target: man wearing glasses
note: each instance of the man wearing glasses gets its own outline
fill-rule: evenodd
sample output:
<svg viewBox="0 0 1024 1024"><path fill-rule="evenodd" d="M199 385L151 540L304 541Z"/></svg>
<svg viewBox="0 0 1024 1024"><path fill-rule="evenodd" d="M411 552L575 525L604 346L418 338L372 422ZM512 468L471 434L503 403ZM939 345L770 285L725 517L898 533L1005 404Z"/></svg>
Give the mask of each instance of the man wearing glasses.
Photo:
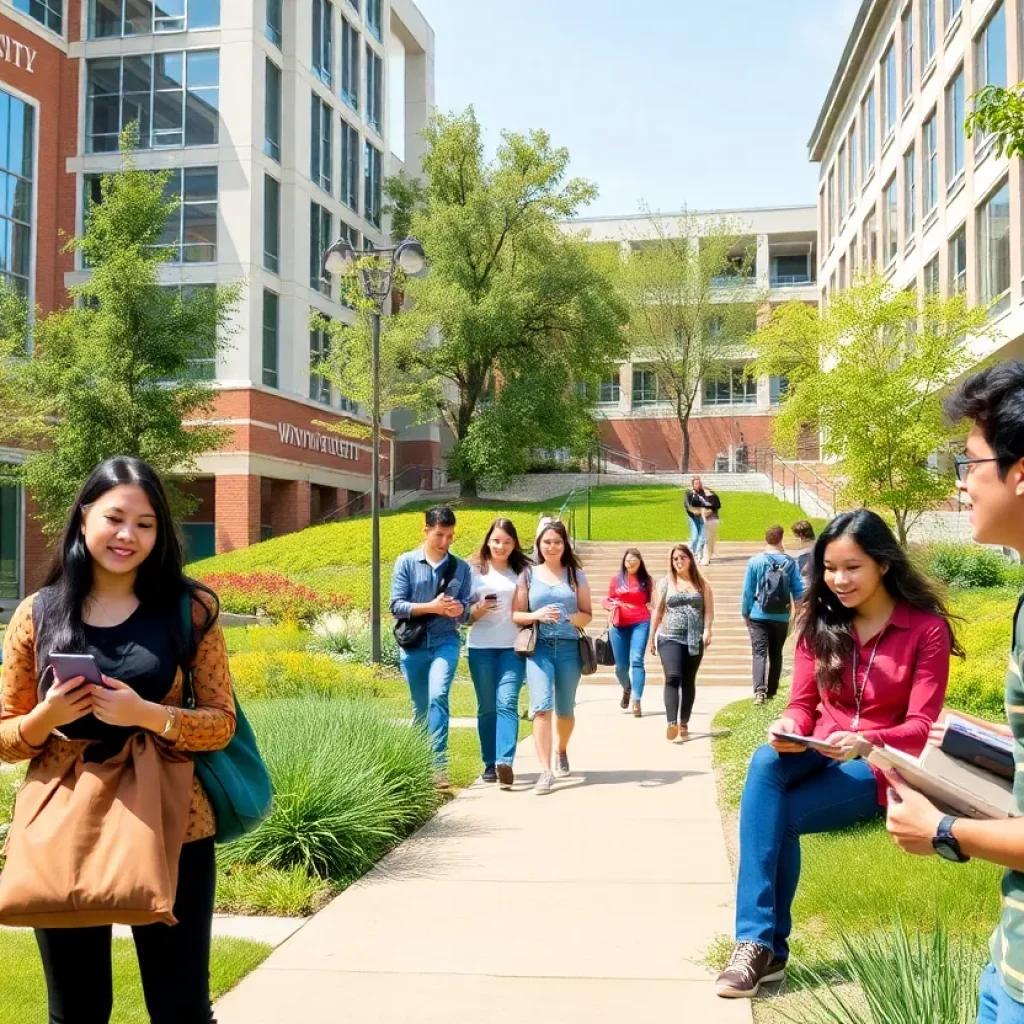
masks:
<svg viewBox="0 0 1024 1024"><path fill-rule="evenodd" d="M897 844L912 854L937 854L957 864L974 857L1007 867L1002 886L1002 908L999 923L990 942L990 962L982 975L978 1024L1024 1024L1024 677L1024 595L1014 617L1012 646L1006 679L1006 706L1009 724L987 722L957 711L957 715L1014 739L1016 768L1015 790L1018 816L1003 820L984 821L948 816L894 775L889 780L899 799L889 801L887 827ZM957 487L969 504L973 539L979 543L1006 546L1024 552L1024 361L1010 361L988 368L968 379L947 403L952 419L973 421L964 454L956 458ZM945 711L933 728L929 743L941 743Z"/></svg>

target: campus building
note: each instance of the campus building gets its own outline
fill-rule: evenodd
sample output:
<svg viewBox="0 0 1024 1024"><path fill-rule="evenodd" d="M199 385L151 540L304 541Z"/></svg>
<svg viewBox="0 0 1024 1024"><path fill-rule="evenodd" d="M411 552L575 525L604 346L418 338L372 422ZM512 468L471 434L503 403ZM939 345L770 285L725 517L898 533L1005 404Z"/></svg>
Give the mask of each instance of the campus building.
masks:
<svg viewBox="0 0 1024 1024"><path fill-rule="evenodd" d="M1021 163L996 156L991 138L966 139L962 128L969 97L987 85L1014 86L1024 71L1024 0L864 0L808 144L811 161L820 164L818 203L821 301L826 302L868 268L884 273L897 288L916 286L924 292L948 295L965 292L971 304L993 304L991 334L975 341L979 359L998 353L1000 358L1024 356L1024 281Z"/></svg>
<svg viewBox="0 0 1024 1024"><path fill-rule="evenodd" d="M390 242L381 193L384 180L405 167L417 173L424 144L420 134L433 109L433 32L411 0L19 0L0 0L0 270L44 313L67 302L65 288L88 274L61 250L62 236L80 232L87 203L97 198L99 174L119 166L118 134L131 120L140 123L140 167L173 170L170 187L182 200L165 237L177 253L161 274L165 286L192 289L240 279L248 281L225 354L194 372L217 383L215 422L230 429L227 444L199 460L201 474L193 486L201 502L185 531L193 557L231 549L360 507L370 488L370 441L340 440L317 423L369 422L368 414L310 371L324 354L325 336L307 327L312 309L338 320L353 316L340 302L339 284L321 277L321 252L338 236L378 248ZM10 602L37 584L44 546L20 491L0 488L0 602ZM386 418L381 473L389 482L404 456L441 461L429 427L395 432ZM0 450L0 459L17 462L25 453Z"/></svg>
<svg viewBox="0 0 1024 1024"><path fill-rule="evenodd" d="M752 278L722 277L718 301L727 302L738 286L772 306L794 300L818 305L817 269L818 265L816 213L814 206L788 207L691 212L686 219L698 230L725 222L736 229L736 263L746 265L745 252L753 253ZM771 422L787 383L785 378L755 378L746 372L755 352L743 344L737 345L715 379L701 382L689 423L691 442L691 470L737 469L737 452L751 453L771 445ZM597 410L601 441L612 463L643 471L679 469L683 444L682 431L650 357L638 350L600 385ZM580 218L565 225L565 230L584 233L594 243L619 243L627 259L630 249L651 243L652 238L679 236L681 215L657 214L657 228L647 214L623 217Z"/></svg>

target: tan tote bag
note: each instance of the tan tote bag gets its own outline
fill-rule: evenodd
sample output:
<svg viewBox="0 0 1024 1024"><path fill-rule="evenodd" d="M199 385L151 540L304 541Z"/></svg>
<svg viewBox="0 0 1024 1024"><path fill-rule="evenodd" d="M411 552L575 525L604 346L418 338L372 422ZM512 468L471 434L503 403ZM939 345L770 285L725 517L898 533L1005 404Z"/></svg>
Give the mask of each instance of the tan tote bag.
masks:
<svg viewBox="0 0 1024 1024"><path fill-rule="evenodd" d="M194 772L192 759L162 751L152 735L140 732L129 740L119 754L102 763L84 762L82 755L62 769L34 762L18 795L5 851L7 861L0 875L0 924L41 928L73 928L115 924L177 923L173 913L180 855L187 827Z"/></svg>

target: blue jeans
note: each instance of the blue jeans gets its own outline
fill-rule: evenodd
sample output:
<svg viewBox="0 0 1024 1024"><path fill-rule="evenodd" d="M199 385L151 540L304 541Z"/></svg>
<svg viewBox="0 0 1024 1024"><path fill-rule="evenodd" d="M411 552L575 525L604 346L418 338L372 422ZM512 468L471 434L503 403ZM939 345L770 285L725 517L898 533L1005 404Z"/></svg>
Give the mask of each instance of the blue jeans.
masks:
<svg viewBox="0 0 1024 1024"><path fill-rule="evenodd" d="M460 643L457 637L447 636L436 642L429 634L421 647L409 650L400 650L400 667L409 687L415 722L420 725L425 724L431 739L437 765L442 768L446 763L449 723L449 696L460 653Z"/></svg>
<svg viewBox="0 0 1024 1024"><path fill-rule="evenodd" d="M1003 985L999 974L993 964L989 963L982 974L980 988L979 1010L976 1024L1024 1024L1024 1005L1018 1002L1010 996Z"/></svg>
<svg viewBox="0 0 1024 1024"><path fill-rule="evenodd" d="M526 658L526 679L529 690L532 713L548 712L553 709L559 717L573 717L576 691L582 672L577 638L571 639L538 639L533 657Z"/></svg>
<svg viewBox="0 0 1024 1024"><path fill-rule="evenodd" d="M799 837L804 834L834 831L881 816L883 808L878 804L876 782L866 761L836 762L812 750L797 754L780 754L766 744L755 751L749 767L740 806L736 922L736 941L754 941L772 949L776 956L784 960L789 956L788 940L792 927L791 906L797 890L801 863Z"/></svg>
<svg viewBox="0 0 1024 1024"><path fill-rule="evenodd" d="M485 768L494 768L496 763L512 765L518 740L518 702L525 675L525 659L518 655L513 648L471 648L467 650L469 667L478 703L478 729L482 758Z"/></svg>
<svg viewBox="0 0 1024 1024"><path fill-rule="evenodd" d="M705 520L701 517L690 516L687 512L687 517L689 524L689 546L695 558L699 560L703 552L705 536Z"/></svg>
<svg viewBox="0 0 1024 1024"><path fill-rule="evenodd" d="M645 659L651 624L649 620L631 626L619 627L613 626L609 627L609 636L615 659L615 675L624 691L631 687L633 700L638 701L642 699L646 680Z"/></svg>

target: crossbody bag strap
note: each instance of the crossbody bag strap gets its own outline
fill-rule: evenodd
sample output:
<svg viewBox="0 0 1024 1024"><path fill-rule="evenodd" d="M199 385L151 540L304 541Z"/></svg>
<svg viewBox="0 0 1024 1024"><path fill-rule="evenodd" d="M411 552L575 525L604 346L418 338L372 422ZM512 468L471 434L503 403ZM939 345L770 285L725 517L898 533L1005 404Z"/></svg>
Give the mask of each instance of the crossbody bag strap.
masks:
<svg viewBox="0 0 1024 1024"><path fill-rule="evenodd" d="M182 665L182 708L195 709L195 697L192 665ZM192 593L186 589L179 602L179 608L183 630L183 636L187 639L194 628L192 616Z"/></svg>

